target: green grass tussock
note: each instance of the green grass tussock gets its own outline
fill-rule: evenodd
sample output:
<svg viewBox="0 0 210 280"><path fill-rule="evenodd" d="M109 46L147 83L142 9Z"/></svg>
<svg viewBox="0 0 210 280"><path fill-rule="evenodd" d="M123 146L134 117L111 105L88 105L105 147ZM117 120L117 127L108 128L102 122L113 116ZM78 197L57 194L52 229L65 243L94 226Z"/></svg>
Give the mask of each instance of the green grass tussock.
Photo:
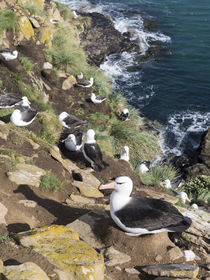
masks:
<svg viewBox="0 0 210 280"><path fill-rule="evenodd" d="M63 184L60 179L57 178L51 171L47 171L46 175L45 175L41 178L40 189L43 191L47 191L54 192L58 190L59 189L63 189Z"/></svg>
<svg viewBox="0 0 210 280"><path fill-rule="evenodd" d="M8 10L7 9L3 10L0 10L0 36L2 36L4 30L9 31L14 31L18 30L18 23L16 14L12 10Z"/></svg>
<svg viewBox="0 0 210 280"><path fill-rule="evenodd" d="M34 64L28 57L22 56L21 58L20 56L20 61L22 65L27 72L30 72L33 68Z"/></svg>
<svg viewBox="0 0 210 280"><path fill-rule="evenodd" d="M28 97L30 101L34 101L38 106L41 110L49 110L51 108L50 105L44 103L43 101L44 97L42 92L35 88L33 88L29 85L27 85L23 82L22 81L18 81L18 85L19 89L21 92L23 96L27 96Z"/></svg>
<svg viewBox="0 0 210 280"><path fill-rule="evenodd" d="M70 10L68 6L59 2L56 2L57 7L59 10L61 15L64 19L65 20L69 20L73 19L73 14L71 10Z"/></svg>
<svg viewBox="0 0 210 280"><path fill-rule="evenodd" d="M157 165L150 168L148 172L140 175L143 183L146 185L150 185L159 186L160 188L161 184L160 183L165 180L167 179L172 180L175 178L177 172L175 168L171 166L169 166L162 164L164 165Z"/></svg>
<svg viewBox="0 0 210 280"><path fill-rule="evenodd" d="M53 111L47 111L39 113L38 118L42 126L42 128L39 134L39 137L50 144L53 145L57 144L59 140L62 129L62 125L57 116L58 115L55 115Z"/></svg>
<svg viewBox="0 0 210 280"><path fill-rule="evenodd" d="M26 1L26 3L21 5L22 7L23 8L28 11L31 15L37 15L35 16L45 17L46 15L46 13L42 6L37 2L37 3L34 1Z"/></svg>
<svg viewBox="0 0 210 280"><path fill-rule="evenodd" d="M189 182L183 186L182 190L186 192L188 194L189 198L195 201L199 200L203 200L207 202L208 203L210 203L210 176L202 175L200 175Z"/></svg>

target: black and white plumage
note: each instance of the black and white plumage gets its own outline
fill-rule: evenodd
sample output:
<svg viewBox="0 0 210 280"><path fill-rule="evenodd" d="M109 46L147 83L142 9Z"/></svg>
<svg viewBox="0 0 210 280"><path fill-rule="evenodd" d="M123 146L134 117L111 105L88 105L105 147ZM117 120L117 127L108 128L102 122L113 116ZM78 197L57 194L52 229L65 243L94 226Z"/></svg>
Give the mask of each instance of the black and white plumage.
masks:
<svg viewBox="0 0 210 280"><path fill-rule="evenodd" d="M69 128L67 129L77 128L83 125L86 125L88 122L86 120L82 120L75 116L67 113L68 112L63 112L59 115L59 119L64 127Z"/></svg>
<svg viewBox="0 0 210 280"><path fill-rule="evenodd" d="M93 103L95 104L99 104L106 100L106 97L104 96L96 96L95 93L91 93L91 98L90 98Z"/></svg>
<svg viewBox="0 0 210 280"><path fill-rule="evenodd" d="M84 143L82 147L82 151L85 158L91 165L92 168L97 171L100 171L106 168L107 166L107 165L103 160L103 156L100 148L95 139L95 133L93 129L89 129L86 134L86 138Z"/></svg>
<svg viewBox="0 0 210 280"><path fill-rule="evenodd" d="M64 144L67 150L72 151L76 151L80 150L82 146L83 134L82 132L78 132L77 134L69 134L66 139L65 139L60 142L64 142Z"/></svg>
<svg viewBox="0 0 210 280"><path fill-rule="evenodd" d="M8 48L3 48L5 49L0 50L0 54L3 56L6 61L10 61L16 59L18 56L18 51L16 50L12 50Z"/></svg>
<svg viewBox="0 0 210 280"><path fill-rule="evenodd" d="M129 120L129 110L126 108L125 108L120 115L119 118L121 121L125 121Z"/></svg>
<svg viewBox="0 0 210 280"><path fill-rule="evenodd" d="M144 174L145 173L149 171L150 163L151 165L150 161L144 161L140 163L139 166L139 172Z"/></svg>
<svg viewBox="0 0 210 280"><path fill-rule="evenodd" d="M93 77L91 77L90 80L84 80L79 82L73 85L76 87L82 87L87 88L92 87L93 83Z"/></svg>
<svg viewBox="0 0 210 280"><path fill-rule="evenodd" d="M83 73L81 71L81 73L76 75L77 82L78 81L79 81L83 79L84 77Z"/></svg>
<svg viewBox="0 0 210 280"><path fill-rule="evenodd" d="M78 16L76 12L76 11L73 10L72 12L73 14L73 18L76 19L78 18Z"/></svg>
<svg viewBox="0 0 210 280"><path fill-rule="evenodd" d="M4 94L6 95L1 95L0 98L0 108L11 108L15 106L16 105L20 105L25 107L29 107L31 103L30 102L26 96L20 97L8 94Z"/></svg>
<svg viewBox="0 0 210 280"><path fill-rule="evenodd" d="M120 159L122 160L129 161L129 147L128 146L124 146L121 154L120 155Z"/></svg>
<svg viewBox="0 0 210 280"><path fill-rule="evenodd" d="M58 24L59 22L59 20L54 19L50 19L50 22L53 24Z"/></svg>
<svg viewBox="0 0 210 280"><path fill-rule="evenodd" d="M129 177L125 176L121 176L116 178L114 183L99 186L100 191L101 190L115 187L111 195L110 202L110 213L112 218L117 225L129 235L135 236L154 233L165 232L182 232L186 230L191 224L191 219L182 215L178 210L178 209L168 202L160 199L147 198L138 196L136 197L130 197L133 187L133 182Z"/></svg>
<svg viewBox="0 0 210 280"><path fill-rule="evenodd" d="M21 105L20 109L15 109L12 114L10 118L11 121L14 125L19 126L26 126L32 123L38 113L38 111L30 108L31 107L22 107Z"/></svg>

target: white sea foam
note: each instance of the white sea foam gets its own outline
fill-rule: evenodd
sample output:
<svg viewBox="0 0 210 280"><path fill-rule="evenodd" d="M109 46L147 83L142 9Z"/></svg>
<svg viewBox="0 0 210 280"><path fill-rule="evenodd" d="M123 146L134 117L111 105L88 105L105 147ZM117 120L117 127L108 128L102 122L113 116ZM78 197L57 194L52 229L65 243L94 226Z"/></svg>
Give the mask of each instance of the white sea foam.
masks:
<svg viewBox="0 0 210 280"><path fill-rule="evenodd" d="M207 130L210 126L210 112L203 114L199 112L193 111L189 111L187 112L180 112L169 116L167 123L168 123L164 130L161 133L160 137L160 141L161 147L164 153L164 154L173 153L177 155L181 155L186 147L186 143L190 143L192 148L196 148L199 146L201 133ZM170 138L168 137L170 134Z"/></svg>

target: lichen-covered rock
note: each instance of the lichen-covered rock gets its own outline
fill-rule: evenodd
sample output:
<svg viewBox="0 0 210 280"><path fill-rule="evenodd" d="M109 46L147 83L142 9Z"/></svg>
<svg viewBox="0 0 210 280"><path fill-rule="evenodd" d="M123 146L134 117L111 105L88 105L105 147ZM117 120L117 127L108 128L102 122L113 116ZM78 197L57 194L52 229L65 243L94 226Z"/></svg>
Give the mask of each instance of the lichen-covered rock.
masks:
<svg viewBox="0 0 210 280"><path fill-rule="evenodd" d="M44 43L48 45L51 45L51 42L53 38L53 34L52 30L48 27L44 27L40 28L39 38L40 42Z"/></svg>
<svg viewBox="0 0 210 280"><path fill-rule="evenodd" d="M1 1L0 4L0 9L5 9L7 6L5 2L3 1Z"/></svg>
<svg viewBox="0 0 210 280"><path fill-rule="evenodd" d="M30 22L31 22L33 27L35 28L39 28L40 26L39 22L34 18L32 17L30 17Z"/></svg>
<svg viewBox="0 0 210 280"><path fill-rule="evenodd" d="M78 234L70 228L65 226L52 225L34 229L30 231L24 232L17 235L17 237L20 241L23 246L32 248L37 252L46 257L49 262L53 264L56 268L56 272L59 276L61 280L67 279L80 280L103 280L104 276L103 272L104 268L103 256L99 254L92 248L84 242L79 240Z"/></svg>
<svg viewBox="0 0 210 280"><path fill-rule="evenodd" d="M75 77L71 75L72 76L70 76L65 80L64 81L62 85L62 89L64 90L68 90L73 87L73 85L77 83L77 81Z"/></svg>
<svg viewBox="0 0 210 280"><path fill-rule="evenodd" d="M81 194L87 197L99 198L104 196L98 189L86 183L78 181L74 181L72 184L79 189Z"/></svg>
<svg viewBox="0 0 210 280"><path fill-rule="evenodd" d="M31 186L39 187L40 183L41 177L46 174L46 171L36 166L28 164L17 164L16 169L16 170L11 172L7 172L7 174L9 178L12 182L14 182L19 185L22 184L33 185Z"/></svg>
<svg viewBox="0 0 210 280"><path fill-rule="evenodd" d="M51 9L47 9L48 14L51 19L60 21L61 20L61 16L59 10L56 8L49 8Z"/></svg>
<svg viewBox="0 0 210 280"><path fill-rule="evenodd" d="M165 265L149 266L142 268L143 271L151 275L158 276L170 277L175 278L184 278L193 279L197 277L199 269L199 267L194 266L186 264L163 264Z"/></svg>
<svg viewBox="0 0 210 280"><path fill-rule="evenodd" d="M49 280L48 276L46 274L39 266L32 262L28 262L18 265L3 266L3 264L2 263L0 272L2 273L5 278L1 278L3 279L12 280L25 280L23 279L32 280Z"/></svg>
<svg viewBox="0 0 210 280"><path fill-rule="evenodd" d="M29 39L34 37L34 30L31 23L30 23L29 19L25 16L21 16L18 21L20 29L26 39Z"/></svg>

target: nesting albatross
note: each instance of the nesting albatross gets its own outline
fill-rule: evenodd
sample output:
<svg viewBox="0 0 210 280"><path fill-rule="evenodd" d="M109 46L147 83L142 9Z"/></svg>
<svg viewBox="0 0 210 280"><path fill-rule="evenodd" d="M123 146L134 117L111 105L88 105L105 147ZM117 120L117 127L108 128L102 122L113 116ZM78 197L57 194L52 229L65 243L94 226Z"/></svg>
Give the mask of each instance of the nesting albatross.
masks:
<svg viewBox="0 0 210 280"><path fill-rule="evenodd" d="M93 77L91 77L90 80L84 80L79 82L73 85L76 87L82 87L87 88L92 87L93 83Z"/></svg>
<svg viewBox="0 0 210 280"><path fill-rule="evenodd" d="M0 96L0 108L11 108L15 106L15 105L19 105L27 107L31 104L30 102L26 96L20 97L9 94L5 94Z"/></svg>
<svg viewBox="0 0 210 280"><path fill-rule="evenodd" d="M85 158L88 162L90 162L92 168L97 171L100 171L104 169L109 165L103 161L103 156L99 146L96 141L95 138L95 133L93 129L89 129L86 134L86 138L84 143L82 147L82 151Z"/></svg>
<svg viewBox="0 0 210 280"><path fill-rule="evenodd" d="M178 210L178 209L168 202L160 199L156 199L137 196L138 197L130 197L133 187L133 181L128 177L126 176L116 177L115 182L108 184L99 186L100 191L101 190L115 187L111 195L110 202L110 212L111 216L114 221L121 229L125 231L127 235L135 236L154 233L165 232L182 232L186 230L191 224L191 219L182 215Z"/></svg>
<svg viewBox="0 0 210 280"><path fill-rule="evenodd" d="M66 139L65 139L60 142L64 142L64 144L67 150L72 151L76 151L80 150L80 149L82 146L83 133L81 132L76 133L78 134L69 134Z"/></svg>
<svg viewBox="0 0 210 280"><path fill-rule="evenodd" d="M28 106L29 107L22 107L21 105L20 109L15 109L12 114L10 118L11 121L14 125L19 126L26 126L32 123L38 113L38 111L33 109Z"/></svg>
<svg viewBox="0 0 210 280"><path fill-rule="evenodd" d="M83 125L86 125L88 123L87 120L84 120L84 121L80 119L73 115L67 113L67 112L62 112L59 116L58 115L59 119L63 126L69 129L75 129Z"/></svg>
<svg viewBox="0 0 210 280"><path fill-rule="evenodd" d="M3 56L6 61L10 61L16 59L18 56L18 51L16 50L12 51L12 50L8 48L3 48L5 49L0 50L0 54Z"/></svg>
<svg viewBox="0 0 210 280"><path fill-rule="evenodd" d="M106 97L104 96L96 96L95 93L91 93L91 101L95 104L99 104L106 100Z"/></svg>

